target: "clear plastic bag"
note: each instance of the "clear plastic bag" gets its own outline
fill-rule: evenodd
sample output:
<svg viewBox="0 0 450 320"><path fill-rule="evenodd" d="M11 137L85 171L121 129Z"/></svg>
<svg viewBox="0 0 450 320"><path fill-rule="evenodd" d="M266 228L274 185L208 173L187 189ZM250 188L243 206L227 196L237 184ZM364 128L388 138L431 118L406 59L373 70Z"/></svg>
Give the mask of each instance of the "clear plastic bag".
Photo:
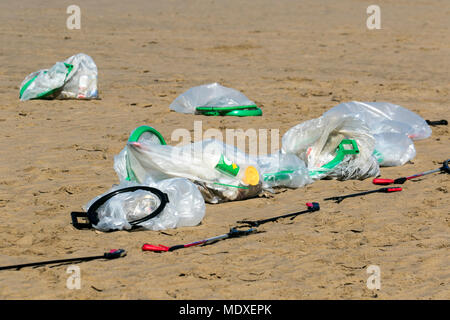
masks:
<svg viewBox="0 0 450 320"><path fill-rule="evenodd" d="M289 154L295 154L306 163L311 177L314 180L326 178L334 178L340 180L358 179L362 180L369 177L377 176L379 173L379 166L376 159L373 155L375 144L375 139L371 134L369 129L364 122L354 117L336 112L327 114L315 119L310 120L297 125L288 130L284 135L282 139L282 151ZM352 140L356 143L357 149L354 154L347 154L333 167L326 166L337 159L337 152L341 143L346 140Z"/></svg>
<svg viewBox="0 0 450 320"><path fill-rule="evenodd" d="M92 58L85 54L81 53L70 57L63 62L57 62L54 66L49 69L40 70L29 75L22 82L20 88L20 100L41 99L93 99L98 98L97 81L98 74L97 67Z"/></svg>
<svg viewBox="0 0 450 320"><path fill-rule="evenodd" d="M195 114L198 107L204 107L225 108L247 106L256 107L254 102L249 99L242 93L234 89L222 86L217 83L212 83L191 88L176 98L170 105L170 109L177 112Z"/></svg>
<svg viewBox="0 0 450 320"><path fill-rule="evenodd" d="M158 149L153 148L153 152L146 156L153 157L158 150L162 150L155 158L162 165L151 164L139 178L134 175L128 155L128 148L124 148L119 154L115 156L114 167L120 181L145 179L145 174L160 180L165 179L169 176L182 174L186 163L197 162L189 171L195 175L182 175L196 182L204 195L207 202L214 203L221 202L223 197L229 200L237 200L258 195L261 186L240 186L239 175L233 180L227 172L218 171L214 164L221 160L212 154L213 161L209 161L209 169L214 167L212 180L204 176L204 168L208 167L203 163L198 162L204 155L208 155L208 148L212 152L206 157L211 159L211 153L225 156L232 163L244 164L244 167L252 166L260 171L263 189L271 191L273 187L282 187L297 188L312 182L307 169L305 163L293 154L286 154L279 152L273 154L260 156L251 156L232 146L212 140L190 145L182 149L165 147ZM160 145L165 143L161 135L151 127L143 126L134 130L130 136L131 140L149 145L154 144ZM144 127L151 131L149 136L135 134L143 131ZM163 165L178 160L182 161L175 163L175 169ZM170 158L173 152L182 156ZM167 171L172 170L176 172L171 174ZM210 182L215 179L221 182ZM204 148L207 153L202 153ZM233 187L227 187L233 183ZM193 157L195 151L197 155Z"/></svg>
<svg viewBox="0 0 450 320"><path fill-rule="evenodd" d="M214 203L244 199L254 197L262 191L262 183L257 166L246 154L236 148L213 139L209 139L179 147L175 147L167 145L161 145L144 141L134 142L129 142L126 147L115 159L114 167L120 179L131 176L131 180L140 182L150 178L155 181L176 177L182 177L194 181L202 192L207 202Z"/></svg>
<svg viewBox="0 0 450 320"><path fill-rule="evenodd" d="M363 102L354 101L339 104L328 111L323 116L334 114L351 116L361 120L367 125L376 141L375 155L379 161L380 166L399 166L414 158L416 154L415 148L412 140L426 139L431 135L432 131L426 120L415 113L401 106L385 102Z"/></svg>
<svg viewBox="0 0 450 320"><path fill-rule="evenodd" d="M205 202L197 186L187 179L179 178L174 178L156 182L149 179L142 185L153 187L160 190L168 195L169 201L164 208L157 216L138 224L143 228L149 230L161 230L181 227L198 225L202 220L205 214ZM96 210L100 221L93 227L99 230L105 231L114 230L130 230L132 226L130 222L144 217L155 210L160 204L160 199L152 193L142 190L132 192L120 193L110 199ZM116 190L127 187L141 185L134 182L124 181L117 186L114 186L111 190L93 199L83 207L87 211L94 202L104 195Z"/></svg>

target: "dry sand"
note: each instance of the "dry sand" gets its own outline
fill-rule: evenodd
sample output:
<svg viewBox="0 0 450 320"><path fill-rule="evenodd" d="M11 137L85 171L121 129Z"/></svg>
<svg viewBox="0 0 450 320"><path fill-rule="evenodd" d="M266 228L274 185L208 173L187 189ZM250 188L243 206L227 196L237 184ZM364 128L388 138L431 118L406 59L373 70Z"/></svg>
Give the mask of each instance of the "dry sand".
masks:
<svg viewBox="0 0 450 320"><path fill-rule="evenodd" d="M112 248L126 248L129 256L115 261L93 261L80 264L82 281L81 290L66 289L66 266L0 272L0 299L450 299L449 244L449 176L436 174L404 185L404 191L396 194L374 194L336 204L322 201L326 197L374 188L370 181L320 181L304 188L284 191L272 197L208 206L206 216L200 226L156 232L151 231L102 233L76 230L71 226L70 213L118 182L113 166L113 158L124 146L130 132L139 125L151 125L161 132L169 142L172 131L177 128L192 130L194 120L203 120L203 128L264 128L280 130L280 136L295 124L318 116L343 100L387 101L402 105L427 119L448 119L450 54L450 3L446 1L376 1L381 8L382 30L367 30L366 23L368 2L353 0L331 1L105 1L23 1L0 2L0 265L99 254ZM40 101L18 102L19 86L25 75L80 52L92 55L99 69L100 101ZM184 115L169 111L170 101L190 87L215 81L243 92L263 109L264 116L243 119ZM323 205L320 212L261 226L263 233L165 254L142 252L141 245L146 242L173 245L224 233L239 220L245 218L257 219L302 210L306 201L319 201ZM405 166L381 169L384 177L398 177L438 167L450 155L448 127L435 127L429 140L416 141L417 157ZM66 8L74 2L82 8L81 30L68 30ZM381 269L381 290L369 290L366 286L368 265L378 265Z"/></svg>

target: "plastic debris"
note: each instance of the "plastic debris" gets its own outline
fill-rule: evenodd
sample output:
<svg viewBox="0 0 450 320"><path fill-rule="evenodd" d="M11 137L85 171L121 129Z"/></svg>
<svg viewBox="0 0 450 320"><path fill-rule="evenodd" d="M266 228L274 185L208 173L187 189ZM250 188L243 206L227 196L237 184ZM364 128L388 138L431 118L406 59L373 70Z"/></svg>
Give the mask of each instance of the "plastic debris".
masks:
<svg viewBox="0 0 450 320"><path fill-rule="evenodd" d="M262 112L260 108L258 108L254 102L249 99L242 93L234 89L222 86L217 83L212 83L191 88L176 98L170 105L170 109L178 112L192 114L198 114L214 116L261 116Z"/></svg>

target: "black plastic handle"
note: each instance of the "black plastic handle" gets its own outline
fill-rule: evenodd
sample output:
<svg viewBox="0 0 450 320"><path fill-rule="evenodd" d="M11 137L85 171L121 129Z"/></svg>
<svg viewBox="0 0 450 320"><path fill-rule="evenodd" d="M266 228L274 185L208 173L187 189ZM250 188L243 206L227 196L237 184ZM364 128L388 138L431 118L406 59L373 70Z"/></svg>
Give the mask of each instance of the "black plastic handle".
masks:
<svg viewBox="0 0 450 320"><path fill-rule="evenodd" d="M429 120L426 120L427 124L430 125L434 126L437 125L448 125L448 121L444 119L440 120L433 121Z"/></svg>

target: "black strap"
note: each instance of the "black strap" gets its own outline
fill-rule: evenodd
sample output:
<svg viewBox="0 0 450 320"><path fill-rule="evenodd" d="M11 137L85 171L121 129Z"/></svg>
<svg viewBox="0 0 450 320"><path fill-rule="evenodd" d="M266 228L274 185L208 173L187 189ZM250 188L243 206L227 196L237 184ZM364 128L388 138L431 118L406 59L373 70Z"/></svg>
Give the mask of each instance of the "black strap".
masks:
<svg viewBox="0 0 450 320"><path fill-rule="evenodd" d="M99 220L97 211L99 207L100 207L110 199L118 194L122 193L131 192L139 190L143 190L148 191L156 195L160 200L160 206L154 211L150 214L142 218L129 222L133 228L140 227L137 225L155 217L164 210L165 206L169 201L167 194L155 188L150 187L146 186L133 186L129 187L118 189L107 194L96 200L89 208L85 216L89 221L90 225L95 225L99 223ZM81 224L76 221L78 217L82 217L82 213L78 212L73 212L71 213L74 226L79 229L84 228L89 224Z"/></svg>

